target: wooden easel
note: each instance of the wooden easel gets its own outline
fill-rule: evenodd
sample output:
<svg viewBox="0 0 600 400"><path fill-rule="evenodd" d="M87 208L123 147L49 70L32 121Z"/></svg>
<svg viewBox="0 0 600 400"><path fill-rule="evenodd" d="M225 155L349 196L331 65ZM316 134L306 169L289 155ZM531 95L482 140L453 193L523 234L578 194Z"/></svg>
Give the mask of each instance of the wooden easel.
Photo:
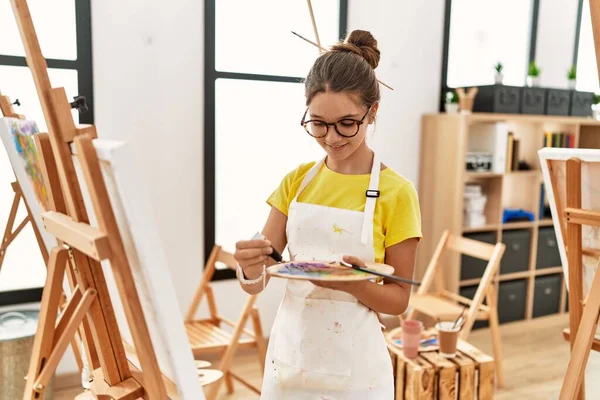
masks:
<svg viewBox="0 0 600 400"><path fill-rule="evenodd" d="M587 298L583 300L583 288L582 255L585 251L582 247L582 225L595 226L600 226L600 210L582 210L581 193L581 161L577 159L567 160L566 186L567 190L567 202L564 214L566 225L566 245L568 261L569 289L569 308L570 330L564 334L570 339L571 354L560 395L559 400L574 399L584 400L585 396L584 376L589 354L592 349L600 352L600 341L594 338L600 315L600 266L597 266ZM589 3L598 73L600 79L600 0L590 0Z"/></svg>
<svg viewBox="0 0 600 400"><path fill-rule="evenodd" d="M573 399L577 398L582 400L585 398L584 381L585 370L591 349L600 351L600 340L594 338L600 314L600 266L597 267L593 280L586 299L583 299L583 285L582 256L584 252L582 245L582 225L595 226L600 227L600 210L588 210L582 209L581 192L581 161L577 159L569 159L567 163L566 187L567 191L567 202L564 214L566 225L566 242L568 262L569 286L569 305L570 329L565 332L565 337L570 339L571 354L560 395L560 400Z"/></svg>
<svg viewBox="0 0 600 400"><path fill-rule="evenodd" d="M30 221L44 262L47 266L48 260L48 252L40 234L38 227L34 220L27 202L23 195L21 188L18 181L10 183L14 192L14 197L2 242L0 242L0 270L1 270L4 258L8 247L26 225ZM9 97L4 95L0 95L0 110L4 117L13 118L24 119L24 116L16 113L13 108ZM22 199L27 211L27 215L14 231L13 229L19 204Z"/></svg>
<svg viewBox="0 0 600 400"><path fill-rule="evenodd" d="M52 88L26 0L10 0L24 46L28 65L31 70L49 132L36 135L36 144L39 148L50 199L48 209L42 216L47 231L57 238L59 245L52 249L49 258L47 279L43 294L39 321L23 399L42 399L46 387L66 349L67 345L83 322L83 342L93 374L91 392L97 399L178 399L177 388L161 374L131 270L92 140L97 135L93 125L76 127L71 116L72 105L68 102L64 88ZM133 340L134 349L123 343L100 262L109 260ZM70 147L72 143L75 147L100 229L91 226L77 177ZM73 284L72 294L57 324L56 318L60 301L62 279L68 261L72 267L68 276ZM142 372L131 361L138 358Z"/></svg>

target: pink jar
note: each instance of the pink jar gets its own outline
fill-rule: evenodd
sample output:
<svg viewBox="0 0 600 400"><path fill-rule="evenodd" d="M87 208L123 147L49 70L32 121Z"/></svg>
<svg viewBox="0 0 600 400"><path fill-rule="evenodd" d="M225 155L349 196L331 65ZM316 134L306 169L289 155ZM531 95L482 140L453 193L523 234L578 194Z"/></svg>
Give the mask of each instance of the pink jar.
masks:
<svg viewBox="0 0 600 400"><path fill-rule="evenodd" d="M421 334L423 327L422 321L412 320L403 320L402 323L402 339L403 353L405 357L412 359L417 358L421 338Z"/></svg>

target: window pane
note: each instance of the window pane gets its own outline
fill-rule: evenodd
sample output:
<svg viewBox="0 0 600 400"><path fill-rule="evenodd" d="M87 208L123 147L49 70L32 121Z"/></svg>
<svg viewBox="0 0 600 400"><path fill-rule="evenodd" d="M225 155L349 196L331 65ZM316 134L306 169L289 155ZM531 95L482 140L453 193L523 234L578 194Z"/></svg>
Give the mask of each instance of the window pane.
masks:
<svg viewBox="0 0 600 400"><path fill-rule="evenodd" d="M489 0L452 0L449 42L448 69L447 86L455 87L494 84L495 71L492 67L499 61L503 63L504 84L521 86L525 84L528 65L532 0L505 0L499 8L497 2Z"/></svg>
<svg viewBox="0 0 600 400"><path fill-rule="evenodd" d="M218 79L216 83L216 122L215 179L216 223L215 234L216 242L229 251L234 251L237 240L248 239L262 229L270 210L265 201L278 186L285 175L301 163L320 159L325 154L317 142L306 133L299 123L305 110L303 84L231 80Z"/></svg>
<svg viewBox="0 0 600 400"><path fill-rule="evenodd" d="M28 223L25 227L8 247L5 257L0 270L0 292L30 288L42 287L45 283L46 269L31 223ZM8 156L0 140L0 235L3 235L13 202L14 194L11 185L15 178ZM25 206L21 200L13 228L13 232L27 215Z"/></svg>
<svg viewBox="0 0 600 400"><path fill-rule="evenodd" d="M24 115L28 119L36 122L41 132L47 132L47 127L32 76L30 69L26 67L0 66L0 90L3 95L8 95L14 102L17 98L22 106L14 108L16 112ZM48 69L50 79L52 87L64 87L70 103L74 98L78 93L78 75L76 70L52 69ZM72 110L72 114L76 123L79 121L79 114L76 110Z"/></svg>
<svg viewBox="0 0 600 400"><path fill-rule="evenodd" d="M215 44L216 70L221 71L304 77L318 54L317 48L292 34L293 31L316 43L307 2L301 1L261 0L254 1L232 0L218 0L216 4L216 39ZM329 1L311 2L321 44L325 49L338 41L339 27L339 0Z"/></svg>
<svg viewBox="0 0 600 400"><path fill-rule="evenodd" d="M46 58L73 60L77 59L76 38L75 0L27 0L28 4L42 53ZM0 54L18 56L25 56L24 50L10 1L0 1Z"/></svg>
<svg viewBox="0 0 600 400"><path fill-rule="evenodd" d="M577 90L594 92L599 93L600 89L598 77L598 69L595 54L591 19L590 14L589 1L585 0L583 4L583 8L580 31L580 37L578 50L577 73Z"/></svg>

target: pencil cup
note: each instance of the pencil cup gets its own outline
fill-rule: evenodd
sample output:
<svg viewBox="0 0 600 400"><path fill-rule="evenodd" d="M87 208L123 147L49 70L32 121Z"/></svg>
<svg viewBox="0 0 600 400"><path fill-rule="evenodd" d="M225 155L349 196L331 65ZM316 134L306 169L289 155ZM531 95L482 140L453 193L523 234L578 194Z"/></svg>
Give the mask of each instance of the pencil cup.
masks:
<svg viewBox="0 0 600 400"><path fill-rule="evenodd" d="M456 352L458 337L460 330L460 325L453 326L455 325L453 321L447 322L440 322L436 324L436 328L438 332L439 352L440 356L447 358L452 358L456 356Z"/></svg>
<svg viewBox="0 0 600 400"><path fill-rule="evenodd" d="M402 323L402 337L403 353L405 357L412 359L417 358L418 354L418 350L420 342L423 325L421 321L411 320L403 320Z"/></svg>

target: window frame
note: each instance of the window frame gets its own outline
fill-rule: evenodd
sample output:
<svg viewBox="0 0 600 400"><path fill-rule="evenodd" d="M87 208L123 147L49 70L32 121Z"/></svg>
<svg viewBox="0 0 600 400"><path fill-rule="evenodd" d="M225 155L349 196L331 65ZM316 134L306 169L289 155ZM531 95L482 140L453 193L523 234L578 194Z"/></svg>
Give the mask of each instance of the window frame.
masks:
<svg viewBox="0 0 600 400"><path fill-rule="evenodd" d="M216 199L215 190L216 146L215 118L216 106L215 102L216 90L216 79L252 80L257 81L292 83L302 82L303 78L291 76L281 76L247 73L217 71L215 62L216 38L216 0L205 0L205 29L204 33L205 39L205 63L204 80L205 84L204 111L204 262L206 263L215 244L216 228ZM348 0L339 0L339 38L343 39L346 35L348 23ZM216 269L213 277L214 281L236 278L236 272L229 269Z"/></svg>
<svg viewBox="0 0 600 400"><path fill-rule="evenodd" d="M85 113L79 112L79 124L94 124L94 103L93 80L92 49L91 4L91 0L74 0L75 12L76 38L77 59L73 60L53 59L46 59L47 67L53 69L59 69L76 70L78 74L78 94L85 96L88 109ZM43 287L32 288L4 291L0 291L0 307L39 302L42 297ZM0 66L28 67L26 57L0 54ZM19 93L3 93L13 100L19 99Z"/></svg>

